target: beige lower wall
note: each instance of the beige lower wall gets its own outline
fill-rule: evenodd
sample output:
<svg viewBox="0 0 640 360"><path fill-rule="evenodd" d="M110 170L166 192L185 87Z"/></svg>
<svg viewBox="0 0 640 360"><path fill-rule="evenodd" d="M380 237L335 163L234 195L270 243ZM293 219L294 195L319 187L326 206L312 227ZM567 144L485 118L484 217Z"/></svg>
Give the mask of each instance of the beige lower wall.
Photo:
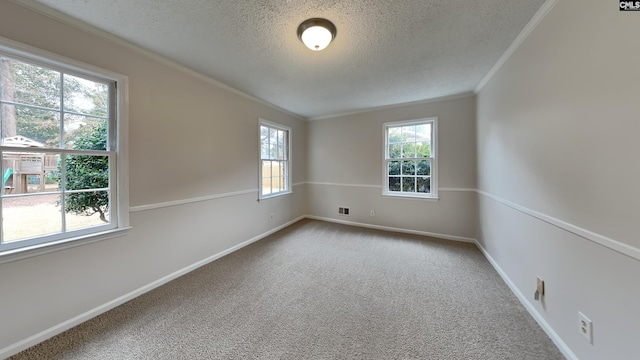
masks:
<svg viewBox="0 0 640 360"><path fill-rule="evenodd" d="M415 232L459 240L471 240L475 237L476 197L475 191L441 191L439 200L408 199L395 197L381 196L382 189L377 187L349 186L330 184L313 184L307 184L309 215L327 219ZM343 215L338 213L339 206L349 208L350 215ZM372 209L375 215L371 216Z"/></svg>

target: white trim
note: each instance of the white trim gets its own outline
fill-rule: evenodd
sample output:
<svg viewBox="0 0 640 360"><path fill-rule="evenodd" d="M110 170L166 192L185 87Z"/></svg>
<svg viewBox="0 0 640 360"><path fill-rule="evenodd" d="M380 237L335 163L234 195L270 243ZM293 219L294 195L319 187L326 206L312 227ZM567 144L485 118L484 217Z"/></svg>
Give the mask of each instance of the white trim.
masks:
<svg viewBox="0 0 640 360"><path fill-rule="evenodd" d="M257 193L259 189L249 189L240 191L211 195L199 197L180 200L136 206L131 207L129 211L133 213L163 208L167 207L183 205L200 202L242 195L249 194Z"/></svg>
<svg viewBox="0 0 640 360"><path fill-rule="evenodd" d="M65 331L137 297L169 282L196 269L255 242L295 223L305 218L302 216L243 242L181 269L108 302L34 335L4 348L0 350L0 358L7 358Z"/></svg>
<svg viewBox="0 0 640 360"><path fill-rule="evenodd" d="M617 252L640 261L640 248L635 247L593 232L553 217L525 207L478 189L477 193L493 200L506 206L528 215L564 230Z"/></svg>
<svg viewBox="0 0 640 360"><path fill-rule="evenodd" d="M164 65L188 75L233 93L274 109L285 113L299 120L308 120L303 116L297 114L223 83L211 77L198 72L167 58L161 56L151 51L130 42L122 38L112 34L67 15L40 3L34 0L9 0L18 5L89 34L134 51Z"/></svg>
<svg viewBox="0 0 640 360"><path fill-rule="evenodd" d="M428 196L424 196L412 195L412 193L405 195L404 194L399 192L397 193L390 192L388 193L382 193L381 196L386 198L395 199L413 200L434 201L439 201L439 197Z"/></svg>
<svg viewBox="0 0 640 360"><path fill-rule="evenodd" d="M306 120L310 121L323 120L342 117L348 116L383 110L392 109L400 107L414 106L431 103L444 101L453 100L475 96L475 92L464 92L462 93L439 97L415 101L381 106L376 107L372 107L348 112L339 113L331 115L321 116L315 117L311 117Z"/></svg>
<svg viewBox="0 0 640 360"><path fill-rule="evenodd" d="M351 187L373 188L377 189L381 189L383 187L379 185L358 184L338 183L327 182L323 182L307 181L306 184L313 185L330 186Z"/></svg>
<svg viewBox="0 0 640 360"><path fill-rule="evenodd" d="M573 353L569 347L554 330L551 326L529 301L527 297L523 294L486 250L482 246L476 239L475 244L494 268L514 294L545 332L549 336L565 357L571 360L579 360L577 356Z"/></svg>
<svg viewBox="0 0 640 360"><path fill-rule="evenodd" d="M388 196L425 199L438 200L438 188L439 184L438 179L439 172L438 165L438 116L432 116L424 118L399 121L383 122L383 152L382 157L383 161L382 172L382 196ZM388 165L390 161L404 160L409 159L418 159L416 158L390 158L388 153L389 143L389 129L394 128L415 125L425 125L430 124L430 145L431 149L429 158L431 162L430 167L431 172L429 176L430 180L430 193L426 194L417 192L408 192L404 193L389 190L389 184Z"/></svg>
<svg viewBox="0 0 640 360"><path fill-rule="evenodd" d="M481 80L474 90L475 94L479 93L482 89L523 43L533 31L537 27L556 4L559 0L546 0L546 1L527 24L507 49L490 70Z"/></svg>
<svg viewBox="0 0 640 360"><path fill-rule="evenodd" d="M100 232L92 233L77 237L62 239L62 240L37 244L32 246L23 247L5 251L0 256L0 264L2 264L59 251L71 248L85 245L100 241L122 236L126 234L130 227L118 228Z"/></svg>
<svg viewBox="0 0 640 360"><path fill-rule="evenodd" d="M420 235L461 242L470 243L477 243L476 239L472 238L436 233L414 230L399 228L363 223L347 221L324 217L310 215L306 215L305 218L310 219L342 224L347 225L373 229L387 231L405 233L417 235Z"/></svg>
<svg viewBox="0 0 640 360"><path fill-rule="evenodd" d="M373 188L377 189L381 189L383 187L379 185L361 184L357 184L339 183L327 182L305 181L307 182L302 182L294 184L294 186L306 184L313 185L333 186L352 187ZM442 188L438 188L439 192L477 192L477 189L473 188Z"/></svg>
<svg viewBox="0 0 640 360"><path fill-rule="evenodd" d="M293 160L293 152L290 148L293 143L292 135L293 136L291 127L290 127L267 120L263 118L258 118L258 180L258 201L289 194L292 194ZM278 193L263 194L263 169L262 146L261 127L272 128L276 130L286 132L286 152L285 159L270 159L277 161L284 162L286 167L286 188L282 191L276 192Z"/></svg>
<svg viewBox="0 0 640 360"><path fill-rule="evenodd" d="M477 190L473 188L441 188L443 187L439 188L439 191L444 192L477 192Z"/></svg>

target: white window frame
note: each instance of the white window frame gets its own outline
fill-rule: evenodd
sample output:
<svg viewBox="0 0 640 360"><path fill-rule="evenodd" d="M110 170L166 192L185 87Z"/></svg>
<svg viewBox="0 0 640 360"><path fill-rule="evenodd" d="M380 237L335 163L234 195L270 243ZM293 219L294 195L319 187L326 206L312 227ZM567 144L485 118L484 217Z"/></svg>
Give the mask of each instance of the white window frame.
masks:
<svg viewBox="0 0 640 360"><path fill-rule="evenodd" d="M420 199L433 200L438 200L438 175L437 126L437 116L427 118L403 121L388 122L383 124L383 142L384 146L383 151L383 196ZM423 124L431 124L431 155L429 159L431 160L431 184L430 193L408 192L390 191L389 186L388 163L393 160L399 159L390 159L388 154L389 144L389 129L403 126L420 125ZM409 158L412 159L422 159L420 158Z"/></svg>
<svg viewBox="0 0 640 360"><path fill-rule="evenodd" d="M271 198L284 195L291 194L292 192L291 174L292 154L291 148L292 138L292 128L273 122L261 118L259 119L258 134L258 166L259 170L258 174L258 178L259 200ZM262 161L267 159L263 159L262 155L261 126L283 131L286 131L286 138L285 160L277 160L285 162L285 185L284 190L268 194L263 194L263 168Z"/></svg>
<svg viewBox="0 0 640 360"><path fill-rule="evenodd" d="M128 80L126 76L68 58L53 53L4 38L0 36L0 54L18 60L42 66L69 74L91 79L93 78L115 83L115 105L111 107L115 112L115 122L110 119L109 128L109 134L115 134L115 139L110 138L110 149L103 154L109 156L110 178L110 221L108 225L70 231L61 234L47 235L30 239L16 241L5 244L0 244L0 264L7 262L51 252L123 235L130 228L129 221L128 144ZM68 153L73 151L61 149L42 149L43 152Z"/></svg>

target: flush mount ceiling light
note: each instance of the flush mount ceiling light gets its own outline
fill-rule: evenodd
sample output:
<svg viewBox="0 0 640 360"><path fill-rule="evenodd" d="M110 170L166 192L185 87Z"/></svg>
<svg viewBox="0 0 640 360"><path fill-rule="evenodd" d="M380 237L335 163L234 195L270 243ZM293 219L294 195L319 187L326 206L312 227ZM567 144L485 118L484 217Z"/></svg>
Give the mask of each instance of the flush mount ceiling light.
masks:
<svg viewBox="0 0 640 360"><path fill-rule="evenodd" d="M322 50L328 46L335 37L337 31L335 25L328 20L321 18L312 18L307 20L306 20L299 25L297 30L297 34L300 40L310 49L316 51Z"/></svg>

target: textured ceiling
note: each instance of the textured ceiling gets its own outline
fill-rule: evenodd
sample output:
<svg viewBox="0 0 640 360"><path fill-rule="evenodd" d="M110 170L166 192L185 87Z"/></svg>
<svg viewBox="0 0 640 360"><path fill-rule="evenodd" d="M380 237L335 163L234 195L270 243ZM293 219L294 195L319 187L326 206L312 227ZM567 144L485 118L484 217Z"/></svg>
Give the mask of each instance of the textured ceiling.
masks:
<svg viewBox="0 0 640 360"><path fill-rule="evenodd" d="M38 2L163 56L239 90L300 115L311 118L383 106L429 99L472 91L489 71L544 2L543 0L206 0L17 0L25 4ZM338 28L336 40L325 51L315 52L307 49L297 38L296 29L299 23L310 17L324 17L332 21Z"/></svg>

